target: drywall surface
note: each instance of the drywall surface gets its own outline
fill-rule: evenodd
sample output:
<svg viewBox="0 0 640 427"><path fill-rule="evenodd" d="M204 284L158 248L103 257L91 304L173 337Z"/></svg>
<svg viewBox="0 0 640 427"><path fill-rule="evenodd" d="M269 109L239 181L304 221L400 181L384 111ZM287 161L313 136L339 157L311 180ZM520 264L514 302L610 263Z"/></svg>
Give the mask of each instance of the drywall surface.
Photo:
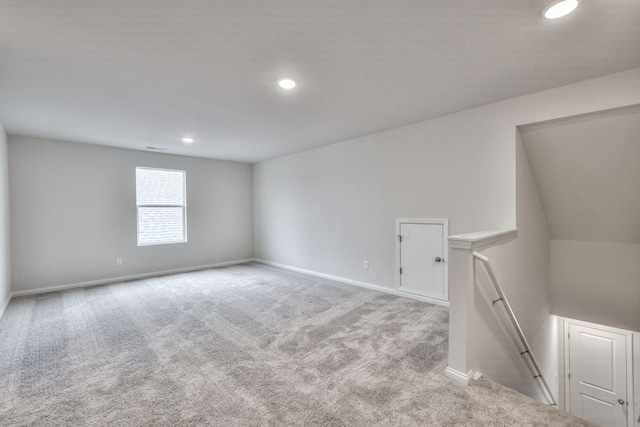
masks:
<svg viewBox="0 0 640 427"><path fill-rule="evenodd" d="M559 396L555 377L558 373L558 355L557 321L550 313L550 302L547 290L550 279L549 253L550 249L550 236L540 198L524 150L519 133L516 133L516 167L517 203L516 215L518 226L518 238L502 244L477 250L489 258L497 279L505 294L520 324L556 400ZM471 328L472 370L480 372L487 378L547 403L547 399L539 383L534 377L528 357L520 354L524 349L501 301L493 304L499 297L488 277L485 266L476 260L476 282L474 304L475 312L469 323Z"/></svg>
<svg viewBox="0 0 640 427"><path fill-rule="evenodd" d="M11 263L10 256L10 220L9 197L9 183L8 160L7 136L1 123L0 126L0 317L1 317L8 302L11 291L11 278L10 267Z"/></svg>
<svg viewBox="0 0 640 427"><path fill-rule="evenodd" d="M552 312L557 315L620 328L633 331L640 331L640 244L557 240L551 240L551 282Z"/></svg>
<svg viewBox="0 0 640 427"><path fill-rule="evenodd" d="M502 152L495 145L484 149L458 130L458 135L449 135L450 126L438 124L427 126L434 140L424 139L425 130L418 126L403 128L256 165L254 169L256 257L270 261L382 286L395 288L395 218L448 218L454 232L473 231L490 223L489 229L510 224L509 209L498 209L512 204L513 184L503 177L512 175L513 162L509 162L510 152L506 147ZM486 173L478 175L476 170L468 170L468 163L460 159L474 159ZM466 138L463 148L455 141L460 138ZM364 260L369 261L369 271L362 268ZM496 192L484 191L493 186ZM494 129L486 129L486 133L493 133Z"/></svg>
<svg viewBox="0 0 640 427"><path fill-rule="evenodd" d="M516 227L516 159L515 126L640 103L640 69L573 85L538 93L347 141L321 148L256 164L254 168L254 224L256 257L268 261L395 289L395 218L449 218L450 234ZM369 261L369 270L362 269L364 260Z"/></svg>
<svg viewBox="0 0 640 427"><path fill-rule="evenodd" d="M13 292L92 281L252 258L252 167L248 164L210 160L16 136L9 135L9 141L12 260ZM187 223L188 243L137 247L135 172L136 166L186 170L187 188ZM123 257L123 266L116 266L116 257Z"/></svg>
<svg viewBox="0 0 640 427"><path fill-rule="evenodd" d="M640 105L611 111L524 127L521 134L537 186L540 192L552 239L612 242L640 244L640 184L640 140Z"/></svg>

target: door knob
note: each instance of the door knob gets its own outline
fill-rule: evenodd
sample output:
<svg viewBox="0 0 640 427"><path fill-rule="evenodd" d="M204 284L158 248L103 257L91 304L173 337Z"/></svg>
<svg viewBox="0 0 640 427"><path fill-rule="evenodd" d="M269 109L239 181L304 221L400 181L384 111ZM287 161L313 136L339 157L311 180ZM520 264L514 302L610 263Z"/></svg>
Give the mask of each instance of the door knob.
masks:
<svg viewBox="0 0 640 427"><path fill-rule="evenodd" d="M444 260L440 257L436 257L435 260L435 262L441 262Z"/></svg>
<svg viewBox="0 0 640 427"><path fill-rule="evenodd" d="M626 404L625 403L625 401L621 399L618 399L618 403L622 405Z"/></svg>

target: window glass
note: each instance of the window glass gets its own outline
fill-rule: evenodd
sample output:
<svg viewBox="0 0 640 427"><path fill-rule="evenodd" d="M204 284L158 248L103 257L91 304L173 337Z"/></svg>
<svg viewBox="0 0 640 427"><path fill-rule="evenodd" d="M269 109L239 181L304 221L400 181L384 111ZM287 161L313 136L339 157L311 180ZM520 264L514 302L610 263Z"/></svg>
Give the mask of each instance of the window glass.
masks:
<svg viewBox="0 0 640 427"><path fill-rule="evenodd" d="M186 242L186 218L185 187L186 175L185 171L146 168L138 167L136 171L136 192L137 206L138 246Z"/></svg>

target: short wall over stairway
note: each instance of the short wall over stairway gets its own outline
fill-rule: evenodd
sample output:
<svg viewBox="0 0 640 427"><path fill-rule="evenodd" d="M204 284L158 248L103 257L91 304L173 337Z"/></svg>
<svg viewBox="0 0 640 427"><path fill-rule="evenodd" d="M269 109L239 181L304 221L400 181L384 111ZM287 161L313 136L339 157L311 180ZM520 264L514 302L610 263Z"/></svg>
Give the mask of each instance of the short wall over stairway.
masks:
<svg viewBox="0 0 640 427"><path fill-rule="evenodd" d="M448 375L463 381L478 372L488 379L548 404L548 400L533 372L527 356L521 356L523 348L501 302L493 303L498 297L482 263L474 260L472 252L476 251L488 257L498 281L502 287L549 384L556 400L559 394L554 380L557 373L557 332L556 318L550 315L545 281L538 282L527 277L535 268L525 255L532 244L525 235L522 239L516 230L503 231L478 233L450 237L450 347Z"/></svg>

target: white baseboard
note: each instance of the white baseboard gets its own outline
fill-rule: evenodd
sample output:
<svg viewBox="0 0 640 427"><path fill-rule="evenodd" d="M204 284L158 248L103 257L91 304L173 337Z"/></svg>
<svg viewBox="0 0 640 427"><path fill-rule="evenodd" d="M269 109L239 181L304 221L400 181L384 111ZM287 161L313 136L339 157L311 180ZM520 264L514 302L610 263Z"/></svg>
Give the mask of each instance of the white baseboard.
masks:
<svg viewBox="0 0 640 427"><path fill-rule="evenodd" d="M445 376L463 385L468 385L471 380L475 378L474 371L471 370L465 374L450 367L445 368Z"/></svg>
<svg viewBox="0 0 640 427"><path fill-rule="evenodd" d="M246 263L254 261L253 259L244 259L242 260L230 261L226 262L204 265L168 270L154 272L127 276L122 276L111 278L55 286L12 292L13 297L38 294L75 288L87 287L106 284L120 282L135 280L152 277L195 271L226 266Z"/></svg>
<svg viewBox="0 0 640 427"><path fill-rule="evenodd" d="M9 294L6 301L5 302L0 308L0 319L2 318L4 314L6 309L8 306L14 295L13 293L9 293Z"/></svg>
<svg viewBox="0 0 640 427"><path fill-rule="evenodd" d="M275 267L297 272L327 279L365 288L393 295L442 306L449 307L449 302L443 301L422 296L399 291L398 290L376 285L335 276L281 264L255 258L253 261L263 264Z"/></svg>
<svg viewBox="0 0 640 427"><path fill-rule="evenodd" d="M87 287L134 280L146 278L214 268L251 262L255 262L297 272L340 282L398 296L442 306L449 307L449 303L447 302L412 294L381 286L330 275L277 263L255 258L218 263L168 270L127 276L123 276L69 284L18 291L12 292L9 298L0 311L0 319L12 298L21 296L32 295L69 289Z"/></svg>

